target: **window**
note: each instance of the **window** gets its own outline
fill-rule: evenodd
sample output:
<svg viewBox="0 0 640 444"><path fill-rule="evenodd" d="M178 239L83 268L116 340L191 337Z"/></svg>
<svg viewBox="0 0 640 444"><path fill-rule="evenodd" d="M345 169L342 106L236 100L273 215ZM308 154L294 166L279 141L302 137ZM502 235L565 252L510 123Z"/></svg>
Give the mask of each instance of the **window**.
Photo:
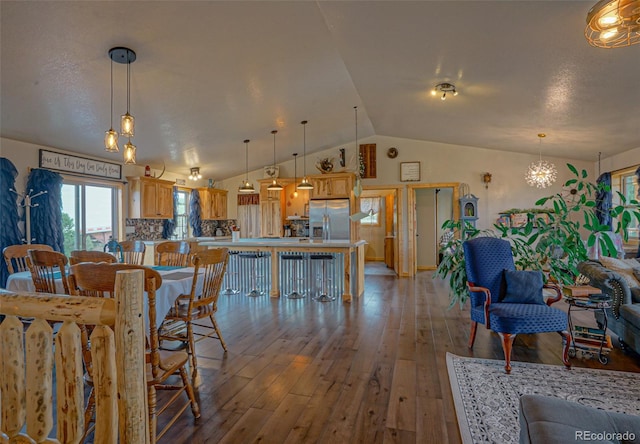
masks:
<svg viewBox="0 0 640 444"><path fill-rule="evenodd" d="M635 173L636 167L631 168L612 173L612 199L614 205L620 205L620 200L617 193L622 194L626 200L626 207L630 209L638 207L630 204L631 200L640 200L640 188ZM624 244L627 246L633 246L638 245L640 232L638 221L634 216L632 218L628 231L628 241Z"/></svg>
<svg viewBox="0 0 640 444"><path fill-rule="evenodd" d="M179 190L174 193L174 199L177 199L175 206L175 212L174 219L176 223L174 234L171 238L173 240L182 240L189 237L189 221L188 217L189 209L189 191L179 189Z"/></svg>
<svg viewBox="0 0 640 444"><path fill-rule="evenodd" d="M377 226L381 226L380 216L381 202L380 204L381 198L379 197L362 197L360 200L360 206L361 212L370 214L366 217L360 220L361 225Z"/></svg>
<svg viewBox="0 0 640 444"><path fill-rule="evenodd" d="M101 251L113 235L114 240L120 238L121 197L122 189L120 185L90 182L82 179L70 179L64 178L62 189L62 208L64 246L66 255L77 249L96 250Z"/></svg>

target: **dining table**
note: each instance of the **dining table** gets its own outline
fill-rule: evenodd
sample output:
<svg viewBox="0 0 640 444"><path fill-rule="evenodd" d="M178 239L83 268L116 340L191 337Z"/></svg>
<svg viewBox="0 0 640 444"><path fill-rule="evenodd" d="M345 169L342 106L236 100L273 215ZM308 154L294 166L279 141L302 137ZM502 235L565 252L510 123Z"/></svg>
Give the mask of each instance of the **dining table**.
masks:
<svg viewBox="0 0 640 444"><path fill-rule="evenodd" d="M162 285L156 289L156 322L158 329L177 298L182 294L190 294L192 282L195 267L156 266L151 266L162 276ZM6 286L6 290L17 292L34 292L35 288L30 271L23 271L9 275ZM64 290L61 276L56 279L56 288L59 294L64 294ZM144 301L145 324L148 324L148 310L147 299L145 296ZM198 294L202 291L203 279L198 278L197 289ZM199 278L203 274L199 273Z"/></svg>

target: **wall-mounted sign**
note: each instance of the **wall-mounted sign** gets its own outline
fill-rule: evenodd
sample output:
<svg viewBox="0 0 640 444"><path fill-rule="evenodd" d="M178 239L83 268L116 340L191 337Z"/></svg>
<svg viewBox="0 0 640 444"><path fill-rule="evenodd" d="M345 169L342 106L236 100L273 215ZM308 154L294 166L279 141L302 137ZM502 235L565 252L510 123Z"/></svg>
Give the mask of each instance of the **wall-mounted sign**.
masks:
<svg viewBox="0 0 640 444"><path fill-rule="evenodd" d="M120 180L122 176L121 165L77 156L40 149L39 163L39 167L62 172Z"/></svg>
<svg viewBox="0 0 640 444"><path fill-rule="evenodd" d="M421 181L420 174L420 164L419 160L414 162L401 162L400 167L400 181Z"/></svg>

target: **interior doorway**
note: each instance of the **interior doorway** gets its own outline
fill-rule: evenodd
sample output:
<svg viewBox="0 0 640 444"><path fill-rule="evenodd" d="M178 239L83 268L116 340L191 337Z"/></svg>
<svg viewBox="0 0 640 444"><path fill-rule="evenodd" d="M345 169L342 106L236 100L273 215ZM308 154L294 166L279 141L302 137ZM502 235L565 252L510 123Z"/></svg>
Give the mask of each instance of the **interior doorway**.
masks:
<svg viewBox="0 0 640 444"><path fill-rule="evenodd" d="M360 238L367 242L365 249L365 272L369 270L376 274L381 272L399 274L399 254L398 247L401 243L400 222L400 208L401 190L393 187L366 187L360 196L361 212L370 213L370 216L361 220L360 233ZM366 264L371 264L368 268Z"/></svg>
<svg viewBox="0 0 640 444"><path fill-rule="evenodd" d="M408 241L411 259L410 268L413 276L420 270L435 270L439 263L439 240L442 234L442 225L447 219L459 219L459 208L457 204L459 196L458 187L460 183L439 183L431 184L411 185L408 189L409 224L408 229L409 237Z"/></svg>

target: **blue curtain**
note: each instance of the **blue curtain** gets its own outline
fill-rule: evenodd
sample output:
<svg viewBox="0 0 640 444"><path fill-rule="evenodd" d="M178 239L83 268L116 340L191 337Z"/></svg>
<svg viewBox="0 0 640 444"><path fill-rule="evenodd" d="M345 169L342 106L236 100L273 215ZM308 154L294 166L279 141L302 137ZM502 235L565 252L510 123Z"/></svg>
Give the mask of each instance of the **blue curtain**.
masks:
<svg viewBox="0 0 640 444"><path fill-rule="evenodd" d="M170 239L175 233L175 229L177 225L177 214L178 192L178 188L174 186L173 189L173 219L168 219L164 220L163 226L162 239Z"/></svg>
<svg viewBox="0 0 640 444"><path fill-rule="evenodd" d="M611 180L611 172L607 172L600 175L597 180L597 184L601 187L596 195L596 203L595 212L600 224L607 225L612 229L612 220L610 212L612 205Z"/></svg>
<svg viewBox="0 0 640 444"><path fill-rule="evenodd" d="M3 156L0 160L0 251L2 251L5 247L22 243L22 236L18 227L19 219L17 201L17 195L9 190L15 190L15 181L18 175L18 171L12 162ZM0 287L5 288L7 279L9 274L6 264L4 260L0 260Z"/></svg>
<svg viewBox="0 0 640 444"><path fill-rule="evenodd" d="M64 241L62 223L62 202L61 191L63 179L60 174L44 169L32 169L27 182L26 188L27 193L36 194L41 191L47 191L47 193L36 198L32 202L31 214L31 231L32 243L48 244L56 251L64 252Z"/></svg>
<svg viewBox="0 0 640 444"><path fill-rule="evenodd" d="M637 191L638 189L637 196L637 200L640 200L640 168L639 166L635 172L635 173L637 185ZM639 245L636 257L639 258L640 258L640 245ZM640 240L640 236L639 234L639 238Z"/></svg>
<svg viewBox="0 0 640 444"><path fill-rule="evenodd" d="M201 215L200 196L197 190L193 189L191 193L190 204L189 218L189 222L192 228L192 233L194 237L200 237L202 234L201 219Z"/></svg>

